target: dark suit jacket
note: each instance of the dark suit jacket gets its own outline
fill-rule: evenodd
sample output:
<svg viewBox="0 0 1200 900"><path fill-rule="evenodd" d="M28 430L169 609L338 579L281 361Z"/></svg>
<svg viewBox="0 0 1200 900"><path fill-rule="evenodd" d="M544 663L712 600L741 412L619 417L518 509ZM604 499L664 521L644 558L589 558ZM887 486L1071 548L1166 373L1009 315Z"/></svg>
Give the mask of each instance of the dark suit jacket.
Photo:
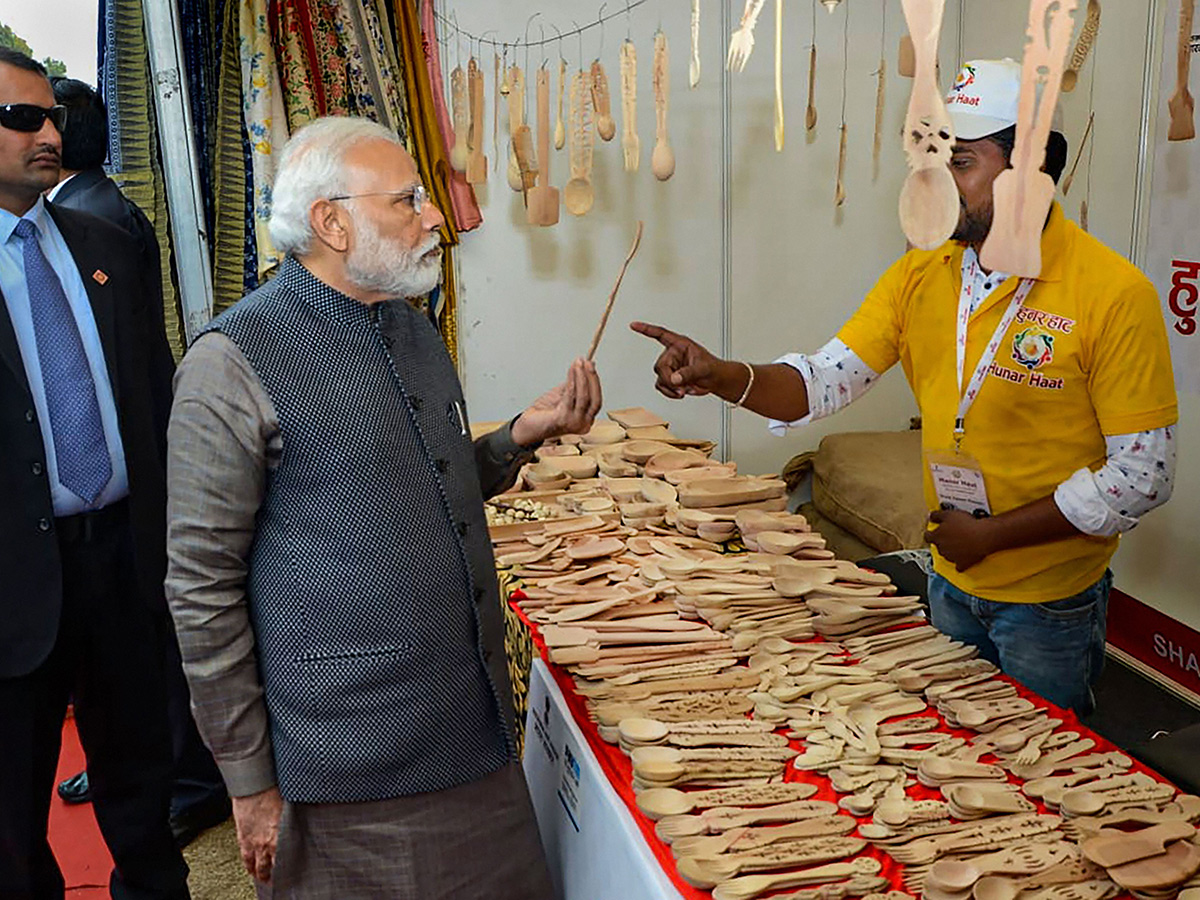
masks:
<svg viewBox="0 0 1200 900"><path fill-rule="evenodd" d="M123 230L96 216L46 205L59 228L82 276L96 321L114 391L130 482L130 507L137 582L147 604L163 604L162 583L165 571L165 434L169 414L173 362L165 336L160 281L142 265L139 243ZM5 304L0 302L0 669L0 678L27 674L44 661L56 640L62 601L62 573L42 436L16 337Z"/></svg>
<svg viewBox="0 0 1200 900"><path fill-rule="evenodd" d="M56 207L87 212L105 219L122 228L138 241L143 265L153 267L155 273L159 273L161 266L157 237L153 226L143 211L132 201L127 198L100 167L79 172L65 183L56 195L53 201Z"/></svg>

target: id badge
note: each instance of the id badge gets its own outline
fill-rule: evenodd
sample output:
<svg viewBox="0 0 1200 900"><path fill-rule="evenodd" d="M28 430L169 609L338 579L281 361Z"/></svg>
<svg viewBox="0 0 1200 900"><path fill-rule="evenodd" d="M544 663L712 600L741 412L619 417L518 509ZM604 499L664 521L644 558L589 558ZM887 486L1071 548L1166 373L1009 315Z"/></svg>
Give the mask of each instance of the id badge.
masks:
<svg viewBox="0 0 1200 900"><path fill-rule="evenodd" d="M940 509L957 509L979 518L991 515L983 471L973 457L956 450L928 451L926 457Z"/></svg>

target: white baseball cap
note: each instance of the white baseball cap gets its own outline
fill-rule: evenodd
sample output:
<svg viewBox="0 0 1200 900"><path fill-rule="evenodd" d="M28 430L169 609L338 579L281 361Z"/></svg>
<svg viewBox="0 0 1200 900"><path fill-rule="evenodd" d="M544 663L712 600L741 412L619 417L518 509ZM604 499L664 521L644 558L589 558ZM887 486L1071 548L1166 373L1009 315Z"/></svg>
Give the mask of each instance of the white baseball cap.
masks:
<svg viewBox="0 0 1200 900"><path fill-rule="evenodd" d="M945 100L947 109L957 138L968 141L978 140L1015 125L1018 119L1022 74L1022 65L1010 58L999 60L973 60L964 64ZM1051 129L1059 132L1063 131L1061 107L1056 106Z"/></svg>

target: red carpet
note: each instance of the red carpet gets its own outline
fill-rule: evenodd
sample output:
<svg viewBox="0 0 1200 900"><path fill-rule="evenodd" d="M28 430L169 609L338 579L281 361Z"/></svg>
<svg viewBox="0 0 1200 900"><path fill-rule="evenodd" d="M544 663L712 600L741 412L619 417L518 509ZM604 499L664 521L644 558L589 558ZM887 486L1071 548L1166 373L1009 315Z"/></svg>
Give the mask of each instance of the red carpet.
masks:
<svg viewBox="0 0 1200 900"><path fill-rule="evenodd" d="M113 864L97 825L90 804L66 805L55 793L51 805L49 831L50 841L66 882L68 896L74 900L106 900L109 896L107 885ZM81 771L85 766L84 757L72 718L68 717L64 724L62 745L55 782Z"/></svg>

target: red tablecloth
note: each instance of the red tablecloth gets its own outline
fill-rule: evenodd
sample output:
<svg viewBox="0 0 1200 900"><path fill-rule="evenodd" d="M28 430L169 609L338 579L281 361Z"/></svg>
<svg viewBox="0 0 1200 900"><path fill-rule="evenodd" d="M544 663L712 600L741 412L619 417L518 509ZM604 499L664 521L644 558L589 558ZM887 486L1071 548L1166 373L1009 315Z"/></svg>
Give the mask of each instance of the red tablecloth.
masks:
<svg viewBox="0 0 1200 900"><path fill-rule="evenodd" d="M638 810L632 785L632 766L629 757L617 746L602 739L594 722L589 718L585 699L577 692L571 675L561 667L549 662L548 651L537 627L516 604L524 595L517 589L510 596L510 606L530 630L534 645L552 673L590 747L613 786L628 807L651 849L684 898L707 900L712 893L691 886L679 877L670 848L655 835L654 824ZM1118 750L1114 745L1082 725L1072 712L1063 710L1013 682L1019 695L1030 699L1052 716L1063 720L1059 730L1071 730L1095 741L1094 753ZM813 799L837 802L843 795L836 793L825 776L819 773L798 770L790 765L786 768L785 782L809 782L819 788ZM889 879L893 890L903 890L903 867L881 850L869 846L863 853L879 859L883 866L881 875ZM915 799L943 799L939 791L919 785L909 789L909 796ZM974 736L975 731L951 729L939 716L941 730L966 738ZM1133 770L1145 772L1162 782L1167 780L1135 760ZM937 715L932 707L917 716ZM801 743L793 740L792 746L800 750ZM870 816L858 820L863 823L870 822ZM1039 805L1040 812L1052 812Z"/></svg>

